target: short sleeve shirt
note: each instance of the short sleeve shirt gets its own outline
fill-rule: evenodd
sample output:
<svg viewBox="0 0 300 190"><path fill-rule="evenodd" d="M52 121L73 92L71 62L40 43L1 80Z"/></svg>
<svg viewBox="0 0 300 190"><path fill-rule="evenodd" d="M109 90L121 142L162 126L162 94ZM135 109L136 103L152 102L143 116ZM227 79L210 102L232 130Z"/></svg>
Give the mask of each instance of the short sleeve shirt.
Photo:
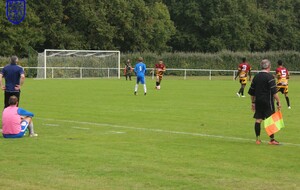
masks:
<svg viewBox="0 0 300 190"><path fill-rule="evenodd" d="M239 76L240 78L244 78L247 77L248 72L251 70L251 66L247 63L240 63L238 67L238 69L240 72Z"/></svg>
<svg viewBox="0 0 300 190"><path fill-rule="evenodd" d="M140 62L136 64L134 71L136 72L137 76L144 77L146 72L146 65L142 62Z"/></svg>
<svg viewBox="0 0 300 190"><path fill-rule="evenodd" d="M259 72L253 79L251 85L249 89L248 94L252 96L255 96L255 100L256 110L263 110L270 111L270 113L274 111L274 100L273 95L277 93L276 87L276 83L274 77L274 76L269 73L265 72Z"/></svg>
<svg viewBox="0 0 300 190"><path fill-rule="evenodd" d="M22 67L16 64L8 64L2 69L1 73L5 79L6 91L11 92L15 92L15 86L20 84L20 80L21 74L24 74L24 71Z"/></svg>
<svg viewBox="0 0 300 190"><path fill-rule="evenodd" d="M288 83L288 79L287 79L289 75L289 73L287 69L283 67L278 67L275 72L276 72L276 74L278 81L276 82L287 85Z"/></svg>

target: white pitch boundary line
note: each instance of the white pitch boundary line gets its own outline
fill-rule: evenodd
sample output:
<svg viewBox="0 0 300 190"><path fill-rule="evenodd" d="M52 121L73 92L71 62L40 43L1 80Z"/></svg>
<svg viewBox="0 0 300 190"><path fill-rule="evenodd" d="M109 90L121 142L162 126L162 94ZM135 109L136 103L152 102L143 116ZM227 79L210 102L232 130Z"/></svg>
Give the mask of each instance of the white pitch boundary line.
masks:
<svg viewBox="0 0 300 190"><path fill-rule="evenodd" d="M45 124L43 125L50 126L60 126L57 124Z"/></svg>
<svg viewBox="0 0 300 190"><path fill-rule="evenodd" d="M75 127L71 127L75 129L86 130L90 130L90 128L77 127L73 126Z"/></svg>
<svg viewBox="0 0 300 190"><path fill-rule="evenodd" d="M255 142L255 140L251 139L242 138L238 137L234 137L217 135L212 135L199 133L195 133L179 131L174 131L158 129L145 128L135 127L125 126L109 124L101 123L85 122L70 120L63 120L47 118L35 118L38 119L43 120L54 121L70 123L82 124L98 126L110 127L115 128L119 128L136 130L145 131L149 131L163 133L176 134L187 135L196 136L207 137L223 139L241 141L251 141ZM282 144L287 145L295 146L299 146L300 148L300 144L298 144L282 142ZM265 142L269 142L267 141L262 141Z"/></svg>
<svg viewBox="0 0 300 190"><path fill-rule="evenodd" d="M125 132L117 131L109 131L104 134L125 134Z"/></svg>

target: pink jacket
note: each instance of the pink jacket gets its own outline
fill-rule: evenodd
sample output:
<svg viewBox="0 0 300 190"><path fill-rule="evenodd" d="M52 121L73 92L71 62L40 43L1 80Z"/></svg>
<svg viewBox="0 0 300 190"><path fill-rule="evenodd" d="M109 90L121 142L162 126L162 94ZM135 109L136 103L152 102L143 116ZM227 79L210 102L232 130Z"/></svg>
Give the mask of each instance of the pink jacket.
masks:
<svg viewBox="0 0 300 190"><path fill-rule="evenodd" d="M5 134L17 134L21 132L21 124L20 126L21 121L21 117L18 113L18 107L16 106L10 106L6 108L5 108L2 115L2 133Z"/></svg>

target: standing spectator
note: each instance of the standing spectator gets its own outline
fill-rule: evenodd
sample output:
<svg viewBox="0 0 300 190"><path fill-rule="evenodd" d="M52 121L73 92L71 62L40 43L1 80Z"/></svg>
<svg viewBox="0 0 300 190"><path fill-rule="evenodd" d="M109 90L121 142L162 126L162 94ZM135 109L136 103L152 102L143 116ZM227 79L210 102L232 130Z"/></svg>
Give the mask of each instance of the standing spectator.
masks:
<svg viewBox="0 0 300 190"><path fill-rule="evenodd" d="M288 95L288 87L289 71L283 66L283 62L280 60L278 60L277 65L278 63L278 67L275 72L276 72L277 84L277 92L281 92L285 97L287 103L288 109L291 109L290 102Z"/></svg>
<svg viewBox="0 0 300 190"><path fill-rule="evenodd" d="M11 63L5 66L0 73L0 85L3 91L4 89L5 93L4 104L4 108L5 108L9 106L8 100L9 101L10 96L14 95L15 96L17 97L20 102L20 98L21 86L23 85L25 78L25 76L23 68L21 66L17 65L18 61L18 57L16 56L12 56L11 59ZM3 85L2 78L5 78L5 85Z"/></svg>
<svg viewBox="0 0 300 190"><path fill-rule="evenodd" d="M246 58L243 58L241 63L239 64L238 69L237 75L235 77L235 81L238 76L239 76L239 81L241 85L241 86L238 92L236 93L238 97L245 97L244 94L244 90L247 83L247 79L249 74L249 81L251 81L251 67L249 63L247 62Z"/></svg>
<svg viewBox="0 0 300 190"><path fill-rule="evenodd" d="M160 88L160 84L162 80L164 72L166 71L166 67L163 61L164 60L158 60L160 61L156 64L155 65L155 69L154 67L156 74L156 87L155 87L158 91Z"/></svg>
<svg viewBox="0 0 300 190"><path fill-rule="evenodd" d="M131 61L129 58L125 64L124 73L126 79L126 81L128 77L131 82L132 69L131 62Z"/></svg>
<svg viewBox="0 0 300 190"><path fill-rule="evenodd" d="M141 83L143 85L144 89L144 95L146 95L147 91L145 80L146 66L144 62L143 64L143 58L141 57L138 58L138 63L136 65L134 69L135 74L137 75L137 79L134 91L134 95L137 95L137 92L139 83Z"/></svg>
<svg viewBox="0 0 300 190"><path fill-rule="evenodd" d="M21 108L18 108L18 98L14 95L9 98L9 106L3 110L2 117L2 133L4 138L20 138L24 136L27 129L28 127L29 131L29 135L30 137L34 137L39 136L35 133L34 132L32 118L34 114L25 110Z"/></svg>
<svg viewBox="0 0 300 190"><path fill-rule="evenodd" d="M274 76L269 73L270 72L271 64L269 60L265 59L262 60L260 65L262 70L254 77L250 87L248 93L251 97L252 109L255 113L254 112L255 123L254 127L256 136L256 144L261 144L260 136L261 128L261 122L265 119L272 115L275 111L274 102L274 98L277 102L277 108L280 109L281 107L280 101L277 93L275 80ZM274 139L274 134L271 134L269 144L273 145L277 145L280 143Z"/></svg>

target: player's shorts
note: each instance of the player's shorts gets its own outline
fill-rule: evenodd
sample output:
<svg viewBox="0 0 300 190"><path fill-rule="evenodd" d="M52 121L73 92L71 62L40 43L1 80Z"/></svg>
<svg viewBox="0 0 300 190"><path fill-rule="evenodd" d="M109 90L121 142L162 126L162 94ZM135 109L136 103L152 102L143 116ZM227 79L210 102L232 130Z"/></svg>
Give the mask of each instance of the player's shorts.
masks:
<svg viewBox="0 0 300 190"><path fill-rule="evenodd" d="M265 119L272 115L275 111L274 111L275 109L273 103L267 102L263 102L265 101L259 102L257 101L255 105L255 112L253 118L258 119Z"/></svg>
<svg viewBox="0 0 300 190"><path fill-rule="evenodd" d="M126 76L127 74L127 76L131 75L131 70L129 69L130 70L125 70L124 75Z"/></svg>
<svg viewBox="0 0 300 190"><path fill-rule="evenodd" d="M21 123L21 129L20 133L16 134L3 134L3 137L6 138L20 138L24 136L29 124L26 120L23 120Z"/></svg>
<svg viewBox="0 0 300 190"><path fill-rule="evenodd" d="M275 111L267 110L262 111L264 110L256 110L254 114L253 118L258 119L265 119L272 115L274 112Z"/></svg>
<svg viewBox="0 0 300 190"><path fill-rule="evenodd" d="M244 78L240 78L240 82L242 85L246 85L247 83L247 77L242 77Z"/></svg>
<svg viewBox="0 0 300 190"><path fill-rule="evenodd" d="M277 92L281 92L283 94L287 94L288 92L288 85L277 85Z"/></svg>
<svg viewBox="0 0 300 190"><path fill-rule="evenodd" d="M160 71L156 73L156 77L160 79L160 81L163 77L163 73L164 72Z"/></svg>
<svg viewBox="0 0 300 190"><path fill-rule="evenodd" d="M142 83L140 84L145 84L145 77L143 76L137 76L137 84Z"/></svg>

